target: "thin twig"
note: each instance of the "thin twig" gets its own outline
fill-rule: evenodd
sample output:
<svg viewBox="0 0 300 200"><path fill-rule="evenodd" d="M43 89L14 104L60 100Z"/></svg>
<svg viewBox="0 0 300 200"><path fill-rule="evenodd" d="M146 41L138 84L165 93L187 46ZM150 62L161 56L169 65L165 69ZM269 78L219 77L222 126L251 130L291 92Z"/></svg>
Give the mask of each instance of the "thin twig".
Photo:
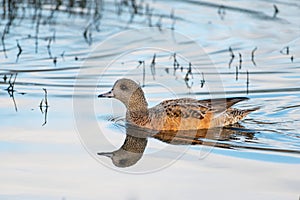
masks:
<svg viewBox="0 0 300 200"><path fill-rule="evenodd" d="M62 56L60 57L64 60L62 61L65 61L64 54L65 56L65 51L63 51L60 56Z"/></svg>
<svg viewBox="0 0 300 200"><path fill-rule="evenodd" d="M85 29L83 33L84 38L86 42L90 45L92 44L92 37L91 28L91 24L88 24L88 25Z"/></svg>
<svg viewBox="0 0 300 200"><path fill-rule="evenodd" d="M3 78L3 79L6 84L7 79L7 75L5 74Z"/></svg>
<svg viewBox="0 0 300 200"><path fill-rule="evenodd" d="M193 81L190 86L189 84L190 76L194 77L193 76L192 71L192 65L193 64L189 63L189 67L185 76L184 80L186 84L186 85L188 88L189 90L192 86L193 84Z"/></svg>
<svg viewBox="0 0 300 200"><path fill-rule="evenodd" d="M47 95L47 91L44 87L43 89L45 93L45 99L44 97L45 106L48 107L48 102Z"/></svg>
<svg viewBox="0 0 300 200"><path fill-rule="evenodd" d="M238 77L239 71L238 70L238 66L236 66L236 81L238 81Z"/></svg>
<svg viewBox="0 0 300 200"><path fill-rule="evenodd" d="M246 90L247 96L249 93L249 82L250 84L249 77L249 73L247 69L247 77L246 86Z"/></svg>
<svg viewBox="0 0 300 200"><path fill-rule="evenodd" d="M139 63L140 64L136 67L139 68L142 64L143 70L143 75L142 73L143 77L143 83L142 87L146 86L145 85L145 72L146 74L145 69L145 61L138 61Z"/></svg>
<svg viewBox="0 0 300 200"><path fill-rule="evenodd" d="M218 9L218 13L222 21L223 19L224 21L224 17L226 14L225 8L222 4Z"/></svg>
<svg viewBox="0 0 300 200"><path fill-rule="evenodd" d="M17 46L19 50L18 54L17 55L16 62L18 62L19 58L20 54L21 56L22 50L22 49L20 45L18 39L17 41Z"/></svg>
<svg viewBox="0 0 300 200"><path fill-rule="evenodd" d="M243 68L242 67L242 55L243 54L239 53L239 69Z"/></svg>
<svg viewBox="0 0 300 200"><path fill-rule="evenodd" d="M52 59L51 46L52 38L49 38L47 48L48 54L50 59Z"/></svg>
<svg viewBox="0 0 300 200"><path fill-rule="evenodd" d="M173 66L174 72L173 70L173 74L174 76L177 70L180 66L179 62L178 62L176 57L176 53L175 53L172 55L173 59Z"/></svg>
<svg viewBox="0 0 300 200"><path fill-rule="evenodd" d="M153 76L153 80L155 80L156 70L155 72L156 60L156 54L154 54L153 57L150 67L152 76Z"/></svg>
<svg viewBox="0 0 300 200"><path fill-rule="evenodd" d="M57 63L57 57L54 57L53 59L53 63L56 67Z"/></svg>
<svg viewBox="0 0 300 200"><path fill-rule="evenodd" d="M44 87L43 90L45 94L44 99L41 100L39 107L42 114L44 114L44 123L41 125L43 126L47 124L47 117L49 105L48 102L48 96L47 98L48 94L47 91ZM46 105L43 105L44 104Z"/></svg>
<svg viewBox="0 0 300 200"><path fill-rule="evenodd" d="M255 57L255 53L257 49L257 47L256 47L252 50L251 55L251 60L254 65L255 66L256 66Z"/></svg>
<svg viewBox="0 0 300 200"><path fill-rule="evenodd" d="M171 30L175 30L176 19L175 16L175 11L173 8L171 11L170 17L172 20Z"/></svg>
<svg viewBox="0 0 300 200"><path fill-rule="evenodd" d="M48 107L45 108L44 117L44 123L41 125L43 126L47 124L47 117L48 111Z"/></svg>
<svg viewBox="0 0 300 200"><path fill-rule="evenodd" d="M290 51L289 46L284 47L281 51L280 49L280 52L281 54L285 55L289 55Z"/></svg>
<svg viewBox="0 0 300 200"><path fill-rule="evenodd" d="M16 113L18 111L16 102L14 96L15 89L14 88L15 83L17 76L17 72L14 77L14 80L12 81L13 74L12 73L9 79L9 83L8 81L9 85L7 89L6 89L9 95L12 99L14 104L14 109L15 107Z"/></svg>
<svg viewBox="0 0 300 200"><path fill-rule="evenodd" d="M203 88L205 83L204 74L202 71L202 77L201 84L201 88Z"/></svg>
<svg viewBox="0 0 300 200"><path fill-rule="evenodd" d="M39 34L39 30L41 15L41 10L38 16L37 22L36 23L35 38L35 53L38 53L38 44Z"/></svg>
<svg viewBox="0 0 300 200"><path fill-rule="evenodd" d="M146 5L146 12L145 10L148 21L148 26L151 27L152 27L152 16L153 14L152 13L153 9L150 9L150 7L148 3Z"/></svg>
<svg viewBox="0 0 300 200"><path fill-rule="evenodd" d="M274 4L273 6L274 10L273 18L276 18L279 12L279 11L278 7Z"/></svg>
<svg viewBox="0 0 300 200"><path fill-rule="evenodd" d="M231 68L231 65L235 57L235 56L231 47L229 47L230 56L231 58L229 62L229 68Z"/></svg>
<svg viewBox="0 0 300 200"><path fill-rule="evenodd" d="M162 31L162 20L163 16L160 16L156 24L156 27L160 30L158 31Z"/></svg>
<svg viewBox="0 0 300 200"><path fill-rule="evenodd" d="M5 40L5 36L7 32L7 24L5 27L1 38L3 49L4 55L6 59L7 57L6 51Z"/></svg>

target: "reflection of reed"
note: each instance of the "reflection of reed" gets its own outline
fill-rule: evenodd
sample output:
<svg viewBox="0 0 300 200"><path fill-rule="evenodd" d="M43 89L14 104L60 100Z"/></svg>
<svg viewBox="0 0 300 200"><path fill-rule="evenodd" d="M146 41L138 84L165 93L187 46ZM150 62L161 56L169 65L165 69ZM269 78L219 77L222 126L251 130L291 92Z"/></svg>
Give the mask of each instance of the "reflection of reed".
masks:
<svg viewBox="0 0 300 200"><path fill-rule="evenodd" d="M276 18L279 12L279 11L278 7L274 4L273 6L274 10L273 18Z"/></svg>
<svg viewBox="0 0 300 200"><path fill-rule="evenodd" d="M145 85L145 79L146 73L145 69L146 71L145 66L145 61L139 61L139 65L136 67L139 68L142 64L143 70L143 74L142 72L143 78L143 82L142 87L146 86Z"/></svg>
<svg viewBox="0 0 300 200"><path fill-rule="evenodd" d="M284 48L280 50L280 53L284 55L289 55L290 49L289 51L289 46L288 46L284 47Z"/></svg>
<svg viewBox="0 0 300 200"><path fill-rule="evenodd" d="M238 81L239 70L237 65L236 67L236 73L235 71L236 81Z"/></svg>
<svg viewBox="0 0 300 200"><path fill-rule="evenodd" d="M249 77L249 73L247 69L247 77L246 86L246 90L247 96L249 93L249 83L250 85Z"/></svg>
<svg viewBox="0 0 300 200"><path fill-rule="evenodd" d="M224 20L224 18L226 14L225 6L223 5L221 5L218 9L218 15L220 16L221 20Z"/></svg>
<svg viewBox="0 0 300 200"><path fill-rule="evenodd" d="M200 82L201 88L203 88L205 83L204 73L202 71L201 75L202 73L202 78Z"/></svg>
<svg viewBox="0 0 300 200"><path fill-rule="evenodd" d="M230 57L231 57L228 65L229 65L229 68L231 68L231 65L235 57L235 56L231 47L229 47Z"/></svg>
<svg viewBox="0 0 300 200"><path fill-rule="evenodd" d="M17 46L19 51L17 55L16 61L17 63L22 52L22 48L21 47L18 40L17 41Z"/></svg>
<svg viewBox="0 0 300 200"><path fill-rule="evenodd" d="M173 8L171 11L170 17L172 20L171 30L174 30L175 28L176 21L175 12Z"/></svg>
<svg viewBox="0 0 300 200"><path fill-rule="evenodd" d="M43 98L41 101L39 107L41 112L44 116L44 122L42 126L46 125L47 123L48 108L49 108L47 95L48 95L47 91L44 87L43 90L45 94L44 100Z"/></svg>
<svg viewBox="0 0 300 200"><path fill-rule="evenodd" d="M18 62L19 57L22 53L22 49L19 42L23 40L33 40L35 53L38 53L41 45L44 41L48 41L46 47L48 52L49 58L53 60L54 66L58 62L57 57L54 56L54 52L51 52L50 46L56 40L50 36L42 36L43 30L41 30L44 26L49 26L55 37L55 26L59 20L58 16L62 13L70 16L68 17L78 16L82 19L84 18L88 21L86 26L82 29L82 36L87 44L91 45L93 41L94 32L99 32L102 19L105 14L111 14L112 10L111 8L104 9L104 0L81 1L69 0L64 1L58 0L47 1L47 0L34 1L18 0L20 1L3 0L0 8L2 12L1 19L3 22L3 30L1 30L1 48L6 59L8 55L7 52L13 48L7 47L6 48L7 42L6 43L7 35L13 32L9 29L16 24L20 24L24 19L28 21L32 24L34 34L28 34L17 39L17 47L19 50L16 60ZM131 16L129 22L130 23L134 23L134 17L137 16L145 19L144 21L149 27L153 27L152 20L158 20L157 27L161 30L163 27L162 21L164 20L169 23L174 30L175 22L178 18L174 15L174 10L172 10L170 15L155 12L154 8L148 2L133 0L118 0L114 2L118 16L124 13Z"/></svg>
<svg viewBox="0 0 300 200"><path fill-rule="evenodd" d="M290 48L291 47L288 46L284 47L284 48L280 50L280 53L284 55L290 55ZM290 58L291 62L294 62L294 55L291 55Z"/></svg>
<svg viewBox="0 0 300 200"><path fill-rule="evenodd" d="M155 71L156 61L156 54L154 54L152 59L150 67L152 76L153 76L153 80L155 80L156 70Z"/></svg>
<svg viewBox="0 0 300 200"><path fill-rule="evenodd" d="M251 60L254 65L255 66L256 66L255 57L255 53L257 49L257 47L256 47L252 50L251 55Z"/></svg>
<svg viewBox="0 0 300 200"><path fill-rule="evenodd" d="M15 74L11 74L8 82L9 85L6 90L8 93L10 97L13 101L15 110L17 112L18 110L16 102L14 96L15 89L14 88L16 80L18 74L17 73ZM5 83L6 81L6 77L5 79L6 75L4 78Z"/></svg>
<svg viewBox="0 0 300 200"><path fill-rule="evenodd" d="M5 42L5 37L8 32L7 27L8 29L9 24L8 22L4 29L1 37L2 46L5 57L6 59L7 57L6 49Z"/></svg>
<svg viewBox="0 0 300 200"><path fill-rule="evenodd" d="M243 54L239 53L239 68L241 71L242 67L242 55Z"/></svg>
<svg viewBox="0 0 300 200"><path fill-rule="evenodd" d="M2 19L7 21L1 36L2 47L5 57L7 57L7 51L5 43L6 35L10 33L10 29L13 25L15 20L18 19L21 21L25 18L32 19L32 23L34 27L35 31L35 36L30 35L26 38L22 39L35 39L35 53L38 53L39 45L39 40L47 40L52 37L40 38L40 27L47 25L53 26L56 22L55 23L56 17L58 12L62 12L66 13L70 15L76 15L85 16L89 19L92 19L88 27L93 26L93 30L99 31L100 20L102 19L103 2L102 0L88 1L78 1L70 0L66 1L56 0L50 2L45 0L39 1L29 1L21 0L17 2L9 0L8 1L4 0L1 5L2 11ZM89 32L88 36L90 36L87 41L90 45L91 41L91 34L92 28L89 28ZM47 47L48 51L49 57L52 58L52 53L48 50L52 39L50 39ZM19 48L19 52L17 58L18 59L21 51L18 41L16 46ZM30 13L25 11L30 10ZM49 13L50 10L50 15L44 13ZM81 9L81 12L77 11ZM84 29L84 34L86 31ZM22 38L18 39L21 40Z"/></svg>

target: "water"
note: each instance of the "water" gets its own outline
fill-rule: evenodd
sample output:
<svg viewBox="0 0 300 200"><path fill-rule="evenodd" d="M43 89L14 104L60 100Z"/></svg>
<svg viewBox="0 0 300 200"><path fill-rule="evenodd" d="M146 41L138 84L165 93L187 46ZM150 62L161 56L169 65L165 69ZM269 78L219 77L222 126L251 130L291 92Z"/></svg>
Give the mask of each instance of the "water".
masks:
<svg viewBox="0 0 300 200"><path fill-rule="evenodd" d="M244 172L239 170L232 180L244 182L252 178L241 174L249 172L255 176L264 176L266 180L274 180L269 188L262 186L254 196L263 199L270 199L275 196L263 191L279 187L277 197L297 197L299 178L290 174L298 173L300 145L299 123L300 117L300 29L299 2L295 0L283 1L213 1L168 1L137 2L139 13L135 14L134 6L118 4L114 1L76 3L72 6L72 1L60 5L55 0L37 6L26 2L16 4L12 13L8 11L8 2L2 0L0 10L0 27L2 38L0 48L0 120L0 155L5 162L1 165L3 180L10 180L5 184L1 184L0 197L4 199L48 199L52 198L89 199L110 196L108 192L95 192L97 188L84 186L82 192L76 192L78 181L72 181L73 175L84 181L91 181L94 185L101 184L90 172L85 176L74 175L89 170L98 178L103 177L110 178L109 187L119 186L118 179L129 175L116 175L110 168L123 172L142 173L157 171L167 179L171 178L173 173L179 173L173 184L184 180L181 167L185 170L188 176L197 177L194 173L200 173L206 181L211 179L202 173L208 166L210 173L230 180L237 166L246 167ZM183 97L204 98L245 96L251 99L236 106L242 108L261 107L258 111L252 113L236 127L227 128L225 138L218 135L204 139L205 145L171 145L150 137L144 154L133 168L119 168L114 166L109 159L97 156L96 152L108 152L117 150L124 143L125 131L123 119L125 110L121 103L110 99L96 99L98 94L109 90L117 79L124 76L129 77L145 85L144 90L150 105L153 106L165 99ZM137 187L141 177L133 180L124 190L128 199L150 198L155 196L143 189L135 191L129 187ZM81 147L80 140L92 156L109 168L102 167L100 171L98 162L94 162ZM188 75L189 80L184 82L190 62L192 63L193 75ZM156 64L154 77L150 67L154 53ZM180 66L174 74L174 52ZM154 184L153 178L160 178L154 173L145 179ZM161 197L174 190L167 187L165 191L160 191ZM234 200L244 196L240 193L230 194ZM288 177L283 179L284 169L290 169ZM145 61L145 81L143 81L143 63L138 61ZM44 87L47 91L48 108L45 103ZM219 185L219 190L229 194L228 190ZM274 17L274 4L280 12ZM193 185L198 182L191 178L188 182ZM224 157L231 161L216 162ZM109 141L109 145L94 138ZM270 172L266 172L269 165L274 168ZM59 185L67 186L65 190L59 189ZM33 182L26 187L26 179ZM275 178L271 176L271 172L278 174ZM96 134L100 127L103 134ZM43 180L47 180L44 185L38 184ZM240 189L248 194L245 186ZM15 188L22 192L16 195ZM218 170L230 168L227 172ZM214 184L207 183L207 189ZM252 172L251 167L259 171ZM182 191L189 190L183 186ZM117 194L112 197L119 199Z"/></svg>

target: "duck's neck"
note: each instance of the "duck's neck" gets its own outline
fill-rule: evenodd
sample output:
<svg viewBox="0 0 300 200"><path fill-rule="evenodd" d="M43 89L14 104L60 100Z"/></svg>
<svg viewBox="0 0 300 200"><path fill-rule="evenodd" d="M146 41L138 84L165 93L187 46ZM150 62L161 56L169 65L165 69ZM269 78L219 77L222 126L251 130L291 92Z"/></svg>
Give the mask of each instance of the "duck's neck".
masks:
<svg viewBox="0 0 300 200"><path fill-rule="evenodd" d="M147 143L147 138L145 137L137 137L127 134L125 139L124 143L121 148L122 149L128 152L137 153L143 153L146 147ZM130 134L132 134L131 132Z"/></svg>
<svg viewBox="0 0 300 200"><path fill-rule="evenodd" d="M135 114L136 112L147 113L148 111L148 105L143 92L140 88L133 92L133 93L130 98L128 103L127 108L128 112L130 113L134 112Z"/></svg>
<svg viewBox="0 0 300 200"><path fill-rule="evenodd" d="M148 117L149 113L148 109L148 105L143 92L142 89L138 88L131 96L126 106L127 106L127 110L126 117L127 122L129 122L138 126L143 126L148 123L149 118Z"/></svg>

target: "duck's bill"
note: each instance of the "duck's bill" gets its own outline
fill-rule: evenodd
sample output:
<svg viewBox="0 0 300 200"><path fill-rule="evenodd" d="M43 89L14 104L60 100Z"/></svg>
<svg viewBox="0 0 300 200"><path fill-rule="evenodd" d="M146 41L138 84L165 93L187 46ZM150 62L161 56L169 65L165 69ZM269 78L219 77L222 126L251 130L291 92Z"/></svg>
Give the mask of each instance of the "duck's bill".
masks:
<svg viewBox="0 0 300 200"><path fill-rule="evenodd" d="M109 91L109 92L102 94L98 95L98 98L110 98L114 97L114 95L112 91Z"/></svg>
<svg viewBox="0 0 300 200"><path fill-rule="evenodd" d="M111 158L113 157L113 153L111 152L101 152L97 153L97 155L104 156Z"/></svg>

